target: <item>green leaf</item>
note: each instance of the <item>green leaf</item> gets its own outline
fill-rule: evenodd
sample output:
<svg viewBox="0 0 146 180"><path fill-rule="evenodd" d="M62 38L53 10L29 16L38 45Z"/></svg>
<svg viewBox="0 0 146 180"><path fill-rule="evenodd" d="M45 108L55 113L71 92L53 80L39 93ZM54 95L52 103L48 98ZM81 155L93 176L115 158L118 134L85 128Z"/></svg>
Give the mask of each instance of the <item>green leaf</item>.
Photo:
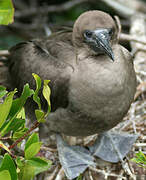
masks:
<svg viewBox="0 0 146 180"><path fill-rule="evenodd" d="M6 87L5 87L1 85L0 86L0 91L6 90Z"/></svg>
<svg viewBox="0 0 146 180"><path fill-rule="evenodd" d="M32 96L33 93L34 95L34 91L31 89L30 89L28 84L26 84L23 89L23 91L20 97L21 98L18 98L13 101L11 110L9 115L11 119L15 118L17 115L22 109L22 108L24 105L27 99L31 96Z"/></svg>
<svg viewBox="0 0 146 180"><path fill-rule="evenodd" d="M19 167L23 167L24 165L24 158L17 157L15 163L16 161L17 166Z"/></svg>
<svg viewBox="0 0 146 180"><path fill-rule="evenodd" d="M29 165L26 161L22 167L20 167L20 171L19 175L18 175L20 180L32 180L34 176L34 167L30 165Z"/></svg>
<svg viewBox="0 0 146 180"><path fill-rule="evenodd" d="M0 155L0 167L1 165L3 160L3 156Z"/></svg>
<svg viewBox="0 0 146 180"><path fill-rule="evenodd" d="M45 122L45 113L41 110L36 109L35 112L36 117L38 122Z"/></svg>
<svg viewBox="0 0 146 180"><path fill-rule="evenodd" d="M75 179L78 180L82 180L82 175L81 174Z"/></svg>
<svg viewBox="0 0 146 180"><path fill-rule="evenodd" d="M16 118L11 121L6 122L3 127L2 126L0 133L1 131L1 136L3 136L9 132L11 131L15 132L16 131L20 128L24 126L25 122L25 119L20 119Z"/></svg>
<svg viewBox="0 0 146 180"><path fill-rule="evenodd" d="M26 118L25 114L25 110L23 106L22 108L18 114L17 113L17 118L25 119Z"/></svg>
<svg viewBox="0 0 146 180"><path fill-rule="evenodd" d="M7 94L6 88L4 86L0 86L0 98L1 98Z"/></svg>
<svg viewBox="0 0 146 180"><path fill-rule="evenodd" d="M35 167L39 167L42 166L43 167L48 165L48 162L43 159L39 157L34 157L26 161L29 163L29 164Z"/></svg>
<svg viewBox="0 0 146 180"><path fill-rule="evenodd" d="M50 160L46 160L39 157L35 157L33 158L29 159L31 160L27 160L28 164L29 164L34 167L35 172L35 176L36 175L47 170L51 167L52 163Z"/></svg>
<svg viewBox="0 0 146 180"><path fill-rule="evenodd" d="M39 142L39 137L37 133L33 133L29 138L26 143L25 146L25 150L23 151L27 151L26 150L30 145L34 143Z"/></svg>
<svg viewBox="0 0 146 180"><path fill-rule="evenodd" d="M141 163L146 164L146 157L140 150L137 154L136 152L136 155L138 159Z"/></svg>
<svg viewBox="0 0 146 180"><path fill-rule="evenodd" d="M51 167L52 163L52 162L48 160L48 165L46 166L40 166L35 168L35 175L36 175L42 172L46 171Z"/></svg>
<svg viewBox="0 0 146 180"><path fill-rule="evenodd" d="M15 90L9 93L8 94L6 98L5 99L3 104L0 104L0 129L7 118L8 115L10 111L12 104L14 94L17 92L16 89Z"/></svg>
<svg viewBox="0 0 146 180"><path fill-rule="evenodd" d="M4 156L4 160L3 158L2 164L0 168L0 171L7 170L9 171L10 175L12 180L17 180L17 177L16 168L15 164L10 155L6 153Z"/></svg>
<svg viewBox="0 0 146 180"><path fill-rule="evenodd" d="M131 160L137 163L140 163L140 160L137 158L132 158Z"/></svg>
<svg viewBox="0 0 146 180"><path fill-rule="evenodd" d="M0 148L2 148L6 150L6 151L10 153L10 151L7 146L3 144L4 143L0 141Z"/></svg>
<svg viewBox="0 0 146 180"><path fill-rule="evenodd" d="M24 128L14 132L13 136L13 140L19 139L21 137L28 131L28 128L25 128L24 126Z"/></svg>
<svg viewBox="0 0 146 180"><path fill-rule="evenodd" d="M42 142L38 142L31 144L25 151L25 157L26 159L30 159L36 155L40 150L40 148L42 144Z"/></svg>
<svg viewBox="0 0 146 180"><path fill-rule="evenodd" d="M13 22L14 18L13 20L14 14L14 10L13 5L11 0L0 0L0 24L4 25L8 25L8 24Z"/></svg>
<svg viewBox="0 0 146 180"><path fill-rule="evenodd" d="M37 74L33 73L32 74L36 82L36 89L33 96L33 100L37 103L40 110L41 110L41 106L40 99L38 95L39 91L41 87L41 79Z"/></svg>
<svg viewBox="0 0 146 180"><path fill-rule="evenodd" d="M131 160L135 162L141 167L145 167L146 169L146 156L140 151L137 153L136 154L137 157L132 159Z"/></svg>
<svg viewBox="0 0 146 180"><path fill-rule="evenodd" d="M49 85L48 87L48 82L49 84L50 80L44 80L43 91L43 95L44 97L47 101L48 105L48 109L46 115L47 116L51 110L51 104L50 99L51 91Z"/></svg>
<svg viewBox="0 0 146 180"><path fill-rule="evenodd" d="M18 170L19 170L18 175L19 179L22 180L32 180L32 179L34 176L34 167L32 166L27 162L26 162L24 158L17 157L16 162Z"/></svg>
<svg viewBox="0 0 146 180"><path fill-rule="evenodd" d="M8 91L4 90L5 91L0 91L0 98L1 98L6 95Z"/></svg>
<svg viewBox="0 0 146 180"><path fill-rule="evenodd" d="M11 180L11 178L10 174L8 170L4 170L0 172L0 180Z"/></svg>

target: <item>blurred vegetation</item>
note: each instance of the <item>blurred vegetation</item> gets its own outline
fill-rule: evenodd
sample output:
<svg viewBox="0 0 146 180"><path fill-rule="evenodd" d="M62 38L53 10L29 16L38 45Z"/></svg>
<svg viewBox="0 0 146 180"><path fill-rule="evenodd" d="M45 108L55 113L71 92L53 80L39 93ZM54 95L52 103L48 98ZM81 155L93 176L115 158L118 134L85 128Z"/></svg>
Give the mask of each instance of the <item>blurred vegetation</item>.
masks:
<svg viewBox="0 0 146 180"><path fill-rule="evenodd" d="M130 25L130 21L128 16L123 16L121 9L119 11L114 6L107 3L116 2L122 2L121 0L116 1L114 0L107 1L105 0L52 0L12 0L15 10L15 14L14 23L7 26L0 26L0 49L7 49L19 42L43 36L46 36L48 31L54 32L60 30L62 26L73 26L75 19L82 13L88 10L101 10L106 12L112 15L119 15L122 26L122 31L128 33ZM141 12L146 12L146 7L140 3L146 2L146 0L133 0L139 2L141 6L137 10ZM125 5L124 2L128 2L124 0L123 1L123 5Z"/></svg>
<svg viewBox="0 0 146 180"><path fill-rule="evenodd" d="M51 12L46 13L46 12L42 13L38 13L34 15L23 16L23 12L26 10L28 13L30 8L31 9L36 8L36 9L55 6L59 6L69 2L68 0L24 0L12 0L14 4L15 10L15 19L14 23L8 26L9 27L0 26L0 49L7 49L19 42L25 40L29 40L29 39L47 35L46 34L46 27L50 29L52 31L57 31L62 26L72 26L76 18L82 13L88 10L92 10L96 9L104 11L110 13L111 15L115 15L115 11L107 6L104 2L100 1L99 0L98 4L96 0L87 1L87 0L82 3L80 3L76 5L74 5L70 8L68 10L55 12L55 10ZM125 18L124 23L126 28L125 29L128 27L128 22ZM22 12L22 17L21 15Z"/></svg>
<svg viewBox="0 0 146 180"><path fill-rule="evenodd" d="M6 33L2 34L1 32L0 37L1 35L0 42L0 50L2 50L7 49L11 47L19 42L23 41L23 38L20 37L13 34L12 35L10 34L4 34Z"/></svg>

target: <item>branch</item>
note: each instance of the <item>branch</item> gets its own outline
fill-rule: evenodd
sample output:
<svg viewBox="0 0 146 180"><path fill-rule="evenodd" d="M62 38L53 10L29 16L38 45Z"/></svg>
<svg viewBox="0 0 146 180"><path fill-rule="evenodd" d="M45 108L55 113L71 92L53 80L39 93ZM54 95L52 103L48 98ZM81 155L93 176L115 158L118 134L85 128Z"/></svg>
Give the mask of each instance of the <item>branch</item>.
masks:
<svg viewBox="0 0 146 180"><path fill-rule="evenodd" d="M51 173L47 178L47 180L54 180L57 173L58 173L58 168L59 170L58 165L53 172L52 171L52 175Z"/></svg>
<svg viewBox="0 0 146 180"><path fill-rule="evenodd" d="M130 17L135 14L139 12L141 13L141 12L145 13L146 11L145 3L141 1L137 0L132 0L132 3L129 3L129 1L123 0L124 1L118 0L100 0L113 9L121 16L126 18Z"/></svg>
<svg viewBox="0 0 146 180"><path fill-rule="evenodd" d="M55 180L63 180L65 175L64 172L63 168L61 168L58 173Z"/></svg>
<svg viewBox="0 0 146 180"><path fill-rule="evenodd" d="M122 2L117 2L117 0L109 0L111 1L107 0L100 0L103 2L113 9L120 15L127 18L128 17L129 17L134 14L135 14L136 11L133 9L128 7L124 4L120 3Z"/></svg>
<svg viewBox="0 0 146 180"><path fill-rule="evenodd" d="M77 5L78 5L85 2L89 2L89 0L73 0L69 1L65 3L59 5L55 5L42 7L35 7L28 9L27 9L20 11L15 12L15 17L21 17L34 16L40 14L44 14L51 13L55 12L56 13L69 10L70 9Z"/></svg>
<svg viewBox="0 0 146 180"><path fill-rule="evenodd" d="M6 141L11 140L11 137L0 137L1 142L2 141Z"/></svg>
<svg viewBox="0 0 146 180"><path fill-rule="evenodd" d="M134 36L122 33L120 35L120 40L123 40L132 41L146 45L146 40L141 39Z"/></svg>
<svg viewBox="0 0 146 180"><path fill-rule="evenodd" d="M145 68L146 62L145 64L146 56L146 43L144 44L139 43L135 42L131 42L132 51L134 55L134 64L135 70L137 77L138 82L141 83L145 82L146 80L145 72ZM145 14L135 14L135 15L131 17L131 25L130 32L131 36L135 38L136 39L140 39L138 40L142 42L146 41L146 37L145 20Z"/></svg>
<svg viewBox="0 0 146 180"><path fill-rule="evenodd" d="M7 50L0 50L0 56L5 56L5 57L9 56L9 51Z"/></svg>
<svg viewBox="0 0 146 180"><path fill-rule="evenodd" d="M17 144L21 142L22 140L26 138L28 134L38 127L40 123L37 121L36 121L32 127L21 137L17 140L10 146L9 145L9 149L13 149L16 145L17 147Z"/></svg>

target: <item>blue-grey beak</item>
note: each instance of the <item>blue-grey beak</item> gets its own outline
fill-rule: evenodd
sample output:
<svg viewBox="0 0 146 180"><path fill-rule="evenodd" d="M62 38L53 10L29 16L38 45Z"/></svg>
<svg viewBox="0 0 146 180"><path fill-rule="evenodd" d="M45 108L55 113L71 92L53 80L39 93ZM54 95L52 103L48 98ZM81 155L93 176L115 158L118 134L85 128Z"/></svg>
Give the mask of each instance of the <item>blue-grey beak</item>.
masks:
<svg viewBox="0 0 146 180"><path fill-rule="evenodd" d="M112 60L113 62L114 60L114 56L110 43L110 37L111 39L109 32L109 30L107 29L100 29L93 31L93 39L94 37L98 47L99 48L109 56Z"/></svg>

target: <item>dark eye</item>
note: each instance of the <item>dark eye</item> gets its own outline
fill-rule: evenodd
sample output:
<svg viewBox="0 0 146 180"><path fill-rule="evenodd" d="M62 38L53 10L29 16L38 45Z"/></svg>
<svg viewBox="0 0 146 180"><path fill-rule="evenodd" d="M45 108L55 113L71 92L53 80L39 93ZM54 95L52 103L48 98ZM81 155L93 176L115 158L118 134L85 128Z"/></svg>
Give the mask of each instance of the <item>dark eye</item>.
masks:
<svg viewBox="0 0 146 180"><path fill-rule="evenodd" d="M110 28L108 31L109 35L112 35L113 34L113 30Z"/></svg>
<svg viewBox="0 0 146 180"><path fill-rule="evenodd" d="M92 37L92 32L88 30L85 30L84 35L85 37L90 38Z"/></svg>

